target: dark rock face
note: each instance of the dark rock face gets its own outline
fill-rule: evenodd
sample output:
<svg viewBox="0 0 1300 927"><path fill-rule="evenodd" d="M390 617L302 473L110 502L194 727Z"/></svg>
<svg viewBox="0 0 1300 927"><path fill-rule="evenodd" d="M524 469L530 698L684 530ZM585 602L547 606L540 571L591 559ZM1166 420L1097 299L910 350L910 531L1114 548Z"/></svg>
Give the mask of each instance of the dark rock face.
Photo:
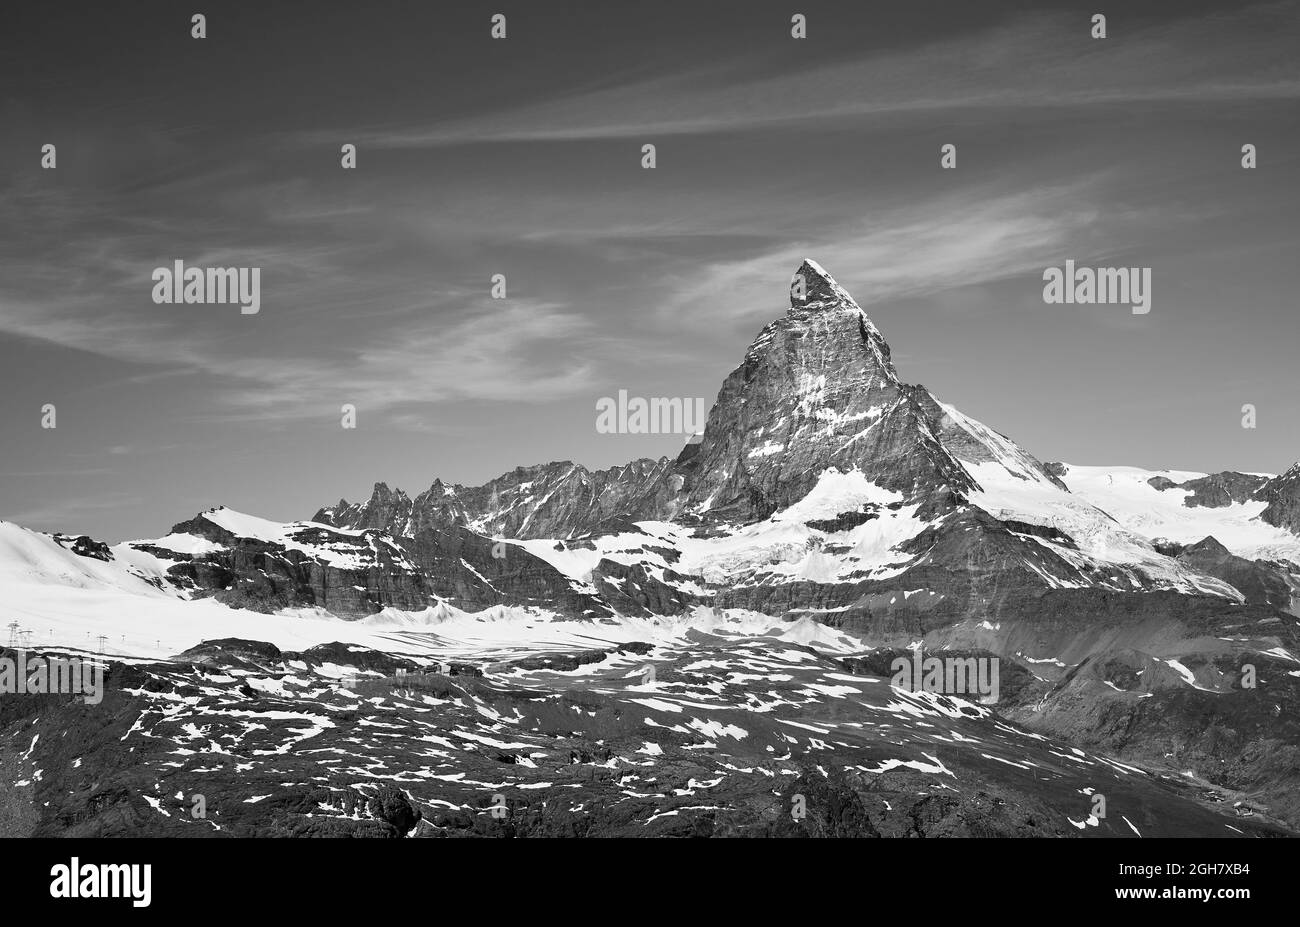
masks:
<svg viewBox="0 0 1300 927"><path fill-rule="evenodd" d="M1267 477L1230 471L1224 471L1180 483L1175 482L1165 477L1157 476L1147 482L1158 490L1185 489L1192 493L1183 501L1186 507L1207 507L1216 508L1248 501L1268 481Z"/></svg>
<svg viewBox="0 0 1300 927"><path fill-rule="evenodd" d="M597 597L576 587L573 582L549 564L520 547L494 541L462 526L422 531L411 538L400 540L428 582L434 595L448 600L469 611L477 611L496 605L536 606L551 609L565 615L591 620L611 614L609 606Z"/></svg>
<svg viewBox="0 0 1300 927"><path fill-rule="evenodd" d="M879 516L877 512L866 509L855 511L842 512L830 519L813 519L803 522L809 527L830 533L841 532L865 523Z"/></svg>
<svg viewBox="0 0 1300 927"><path fill-rule="evenodd" d="M603 599L619 613L631 615L676 615L703 601L701 597L690 594L674 583L689 583L691 578L666 569L662 580L656 577L648 566L641 564L630 565L603 558L592 571L592 582Z"/></svg>
<svg viewBox="0 0 1300 927"><path fill-rule="evenodd" d="M213 595L219 602L266 613L280 609L320 607L343 617L360 617L390 606L417 611L435 603L433 588L399 544L377 532L354 536L306 526L290 535L289 544L238 536L201 515L173 527L172 534L189 534L217 544L217 550L185 559L167 571L178 585Z"/></svg>
<svg viewBox="0 0 1300 927"><path fill-rule="evenodd" d="M1067 469L1065 464L1058 462L1044 462L1044 469L1051 475L1061 480L1066 475Z"/></svg>
<svg viewBox="0 0 1300 927"><path fill-rule="evenodd" d="M367 801L367 809L371 815L388 824L399 834L405 835L415 828L422 816L421 810L413 807L405 792L391 785L381 785Z"/></svg>
<svg viewBox="0 0 1300 927"><path fill-rule="evenodd" d="M518 669L533 670L573 671L587 665L600 663L615 654L645 655L653 649L651 645L641 642L631 642L618 647L566 652L526 657L511 661L509 665Z"/></svg>
<svg viewBox="0 0 1300 927"><path fill-rule="evenodd" d="M812 768L805 769L786 787L783 804L791 806L801 799L813 812L796 820L792 817L787 829L794 830L799 826L810 837L835 837L878 838L882 835L872 821L862 797L849 781L842 769L835 766L827 777Z"/></svg>
<svg viewBox="0 0 1300 927"><path fill-rule="evenodd" d="M1142 651L1120 651L1083 661L1038 700L1008 711L1008 716L1032 729L1151 768L1162 767L1192 772L1203 803L1232 810L1244 820L1257 820L1266 809L1274 816L1300 821L1300 691L1287 675L1295 664L1262 651L1233 651L1184 657L1181 666L1210 691L1191 687L1162 661ZM1294 634L1279 626L1285 636L1294 647Z"/></svg>
<svg viewBox="0 0 1300 927"><path fill-rule="evenodd" d="M302 652L284 651L267 642L235 638L204 641L178 654L175 659L180 662L219 669L240 669L265 673L286 673L292 663L302 663L312 670L325 664L350 665L362 671L388 675L421 669L422 664L413 660L386 653L356 644L333 642L316 645Z"/></svg>
<svg viewBox="0 0 1300 927"><path fill-rule="evenodd" d="M300 661L313 668L326 664L351 665L363 671L380 673L390 677L400 672L418 671L422 666L415 661L354 644L346 644L339 642L332 642L314 646L302 652L286 652L283 656L283 663Z"/></svg>
<svg viewBox="0 0 1300 927"><path fill-rule="evenodd" d="M1022 695L1026 690L1035 691L1035 677L1025 666L1018 662L985 650L945 649L923 649L923 656L964 661L985 659L998 661L999 683L998 705L1016 704L1022 701ZM896 660L902 659L912 663L914 651L902 648L882 647L861 656L842 658L840 662L849 673L891 678L895 672ZM954 710L962 710L954 705Z"/></svg>
<svg viewBox="0 0 1300 927"><path fill-rule="evenodd" d="M1263 561L1254 561L1233 555L1213 537L1208 537L1196 544L1186 547L1177 556L1178 561L1201 572L1220 578L1242 592L1249 604L1269 605L1284 610L1289 610L1291 605L1291 586L1287 578L1288 574L1281 566Z"/></svg>
<svg viewBox="0 0 1300 927"><path fill-rule="evenodd" d="M267 669L283 664L285 656L275 645L265 642L234 638L225 638L203 642L178 654L176 659L194 664L228 668Z"/></svg>
<svg viewBox="0 0 1300 927"><path fill-rule="evenodd" d="M114 560L112 551L107 543L96 541L85 535L78 536L74 538L63 535L55 535L54 538L56 542L70 550L77 555L107 562Z"/></svg>
<svg viewBox="0 0 1300 927"><path fill-rule="evenodd" d="M1269 524L1300 534L1300 462L1279 476L1267 482L1255 493L1254 498L1267 503L1265 510L1261 513L1260 518Z"/></svg>

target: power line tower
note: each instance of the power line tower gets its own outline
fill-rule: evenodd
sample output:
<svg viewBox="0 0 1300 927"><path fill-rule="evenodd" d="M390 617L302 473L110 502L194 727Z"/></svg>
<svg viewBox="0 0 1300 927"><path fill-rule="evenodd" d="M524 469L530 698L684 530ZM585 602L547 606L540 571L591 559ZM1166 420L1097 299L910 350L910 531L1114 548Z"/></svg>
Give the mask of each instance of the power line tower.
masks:
<svg viewBox="0 0 1300 927"><path fill-rule="evenodd" d="M16 620L11 620L8 626L10 632L9 639L9 644L10 648L19 646L20 642L20 634L21 628L19 624Z"/></svg>
<svg viewBox="0 0 1300 927"><path fill-rule="evenodd" d="M106 643L107 639L105 635L101 634L97 637L99 652L101 654L105 653L106 647Z"/></svg>

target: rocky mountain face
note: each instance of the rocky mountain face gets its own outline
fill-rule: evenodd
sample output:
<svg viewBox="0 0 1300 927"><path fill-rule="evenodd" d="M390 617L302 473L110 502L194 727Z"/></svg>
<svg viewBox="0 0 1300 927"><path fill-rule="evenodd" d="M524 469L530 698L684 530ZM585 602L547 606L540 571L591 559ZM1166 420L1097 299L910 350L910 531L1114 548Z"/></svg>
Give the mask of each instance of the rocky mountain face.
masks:
<svg viewBox="0 0 1300 927"><path fill-rule="evenodd" d="M1202 541L1184 548L1176 555L1178 561L1192 568L1225 581L1241 592L1247 603L1268 605L1284 610L1290 609L1293 592L1288 571L1278 565L1236 556L1213 537L1206 537Z"/></svg>
<svg viewBox="0 0 1300 927"><path fill-rule="evenodd" d="M212 596L226 605L266 612L282 609L319 608L343 617L360 618L390 607L418 612L450 601L471 612L501 606L544 609L559 616L591 620L612 614L612 609L594 595L576 589L571 580L541 559L517 548L507 559L491 540L460 525L419 530L413 537L391 535L378 529L343 531L312 523L282 526L275 533L259 529L258 523L223 509L214 509L174 526L167 538L130 545L168 564L165 575L174 587L196 596Z"/></svg>
<svg viewBox="0 0 1300 927"><path fill-rule="evenodd" d="M641 459L621 467L592 471L567 461L518 468L479 487L445 484L435 479L430 488L412 500L401 490L392 490L384 483L376 483L370 501L353 504L341 499L336 505L319 510L310 520L345 529L375 529L410 537L424 530L463 525L485 535L526 539L568 537L593 531L612 517L658 517L669 507L671 479L669 458Z"/></svg>
<svg viewBox="0 0 1300 927"><path fill-rule="evenodd" d="M1265 506L1257 515L1262 522L1300 534L1300 462L1281 475L1273 477L1264 475L1227 471L1178 482L1164 476L1156 476L1149 480L1150 485L1161 491L1179 489L1189 492L1183 504L1188 507L1218 508L1261 501Z"/></svg>
<svg viewBox="0 0 1300 927"><path fill-rule="evenodd" d="M1281 475L1268 481L1255 492L1253 498L1266 503L1266 507L1259 517L1269 524L1300 534L1300 462Z"/></svg>
<svg viewBox="0 0 1300 927"><path fill-rule="evenodd" d="M952 493L973 488L973 481L942 444L941 411L924 388L904 386L897 377L886 341L845 290L812 261L799 267L788 313L764 328L745 355L743 363L725 379L698 447L681 466L686 511L714 520L748 523L761 520L807 496L826 469L861 470L868 480L909 500L924 500L926 512L952 506Z"/></svg>
<svg viewBox="0 0 1300 927"><path fill-rule="evenodd" d="M1159 476L1151 478L1150 485L1159 490L1178 489L1188 490L1189 494L1183 504L1189 507L1201 506L1213 508L1243 503L1249 500L1270 480L1265 476L1226 471L1177 483L1167 477Z"/></svg>

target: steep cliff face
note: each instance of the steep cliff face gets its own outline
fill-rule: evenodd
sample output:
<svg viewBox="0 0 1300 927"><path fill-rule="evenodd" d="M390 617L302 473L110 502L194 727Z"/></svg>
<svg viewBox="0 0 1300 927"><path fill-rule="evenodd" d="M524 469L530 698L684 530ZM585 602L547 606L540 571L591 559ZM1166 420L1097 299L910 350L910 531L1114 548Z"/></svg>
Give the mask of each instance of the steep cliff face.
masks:
<svg viewBox="0 0 1300 927"><path fill-rule="evenodd" d="M764 328L747 352L741 365L724 380L697 452L683 464L685 511L710 519L746 523L763 519L805 497L826 469L861 470L870 482L914 500L922 497L936 505L947 504L946 491L971 489L972 481L942 445L934 419L935 403L922 388L903 385L897 377L886 341L848 293L814 262L805 261L797 272L788 313Z"/></svg>

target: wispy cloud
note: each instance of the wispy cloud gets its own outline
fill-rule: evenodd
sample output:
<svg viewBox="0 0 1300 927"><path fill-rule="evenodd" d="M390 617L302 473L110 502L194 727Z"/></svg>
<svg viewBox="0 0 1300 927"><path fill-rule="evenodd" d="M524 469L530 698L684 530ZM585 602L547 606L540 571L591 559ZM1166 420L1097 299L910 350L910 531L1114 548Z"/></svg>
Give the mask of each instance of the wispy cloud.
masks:
<svg viewBox="0 0 1300 927"><path fill-rule="evenodd" d="M772 76L755 78L728 63L571 95L525 109L494 112L421 128L377 127L358 136L368 147L411 148L494 142L554 141L713 133L791 126L820 120L883 119L959 111L1165 103L1295 99L1300 97L1300 66L1293 53L1300 41L1300 16L1295 3L1286 1L1136 29L1118 14L1112 17L1113 37L1101 42L1090 39L1087 15L1048 13L927 45L807 68L800 59L769 61ZM337 138L338 132L304 134L302 141L314 145Z"/></svg>
<svg viewBox="0 0 1300 927"><path fill-rule="evenodd" d="M1095 177L1071 185L1005 193L976 190L956 195L940 196L893 209L848 226L826 228L820 235L736 260L715 261L696 274L665 303L664 311L688 324L709 325L721 320L767 317L772 311L772 293L782 293L802 258L812 257L850 286L860 304L865 305L984 283L1039 270L1058 260L1066 243L1081 241L1098 217L1098 210L1090 205L1089 192Z"/></svg>
<svg viewBox="0 0 1300 927"><path fill-rule="evenodd" d="M595 330L590 320L557 304L517 299L501 302L484 299L467 302L458 321L434 311L400 326L385 328L360 344L336 346L329 359L314 351L296 352L291 345L264 356L239 356L195 330L139 321L127 326L104 318L60 317L0 300L0 331L133 362L182 366L191 374L210 374L230 381L213 394L225 411L213 417L228 419L279 420L317 416L323 406L348 401L372 412L415 402L431 403L467 399L535 403L580 393L590 384L593 366L591 359L617 344Z"/></svg>
<svg viewBox="0 0 1300 927"><path fill-rule="evenodd" d="M230 389L221 396L232 418L282 419L302 416L304 408L316 412L323 403L350 402L367 411L388 410L410 403L480 400L536 403L577 394L590 387L593 364L586 358L600 353L600 339L589 320L558 305L522 300L495 302L489 299L473 303L470 313L454 324L431 318L349 351L337 362L324 364L315 358L279 359L233 359L221 363L220 371L251 383L247 389Z"/></svg>

